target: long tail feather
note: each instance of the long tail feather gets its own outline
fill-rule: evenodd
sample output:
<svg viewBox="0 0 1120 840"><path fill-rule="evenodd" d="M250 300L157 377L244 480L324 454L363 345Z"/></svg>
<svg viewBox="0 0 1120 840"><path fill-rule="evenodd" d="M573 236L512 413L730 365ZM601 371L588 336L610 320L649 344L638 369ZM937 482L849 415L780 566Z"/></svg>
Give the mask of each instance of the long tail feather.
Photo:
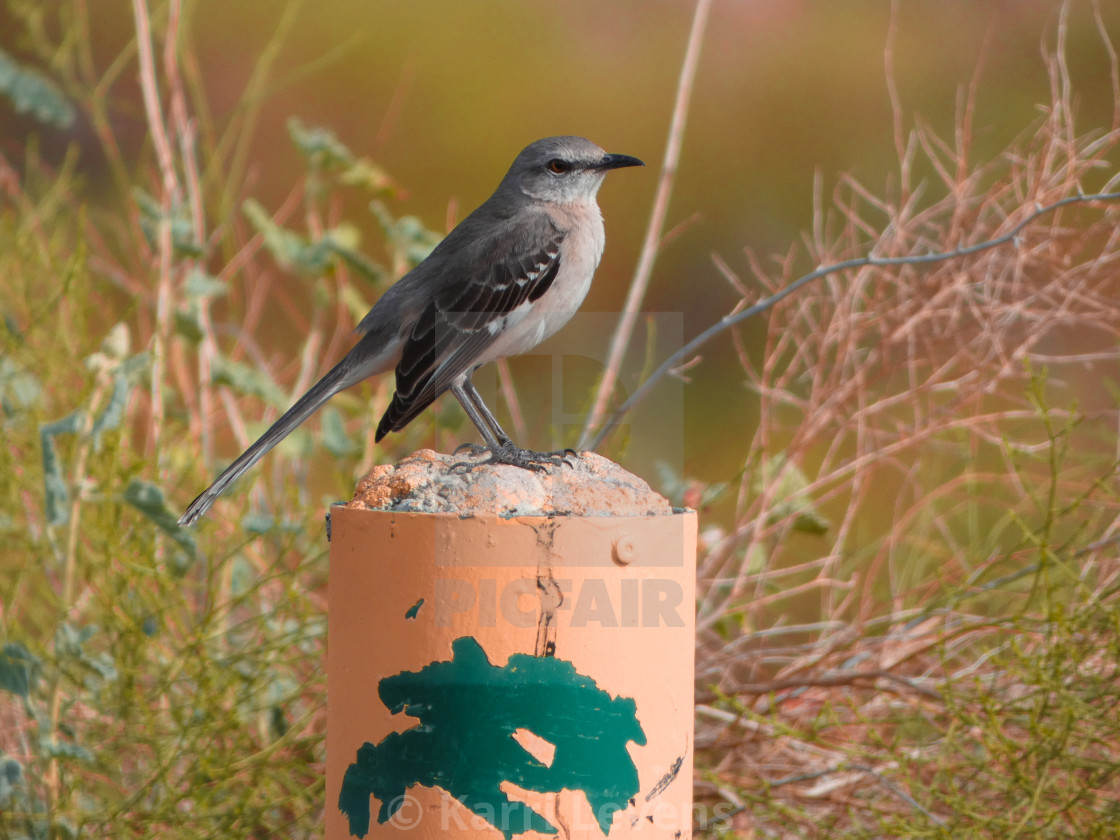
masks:
<svg viewBox="0 0 1120 840"><path fill-rule="evenodd" d="M327 401L332 396L352 383L344 359L312 387L289 409L254 443L244 452L203 492L190 504L177 523L183 527L192 525L209 509L221 493Z"/></svg>

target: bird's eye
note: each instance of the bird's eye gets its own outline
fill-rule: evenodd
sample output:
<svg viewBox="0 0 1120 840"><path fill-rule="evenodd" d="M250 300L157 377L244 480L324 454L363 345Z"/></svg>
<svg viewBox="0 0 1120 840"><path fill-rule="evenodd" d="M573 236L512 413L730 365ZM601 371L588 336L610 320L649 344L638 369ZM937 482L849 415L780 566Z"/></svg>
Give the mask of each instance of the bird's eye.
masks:
<svg viewBox="0 0 1120 840"><path fill-rule="evenodd" d="M559 159L553 159L548 162L547 166L550 171L556 174L564 174L570 170L570 164L566 161Z"/></svg>

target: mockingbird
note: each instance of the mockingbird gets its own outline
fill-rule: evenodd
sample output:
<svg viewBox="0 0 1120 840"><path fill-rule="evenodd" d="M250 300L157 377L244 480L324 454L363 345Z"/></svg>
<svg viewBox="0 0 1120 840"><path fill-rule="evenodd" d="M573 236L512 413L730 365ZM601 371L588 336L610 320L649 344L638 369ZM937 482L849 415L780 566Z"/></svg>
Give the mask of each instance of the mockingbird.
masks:
<svg viewBox="0 0 1120 840"><path fill-rule="evenodd" d="M181 527L193 524L228 486L336 393L366 378L395 368L396 391L376 430L375 440L401 430L447 389L453 393L482 436L491 462L538 469L559 460L556 454L521 450L504 432L471 383L471 374L485 363L527 351L556 332L577 310L587 293L604 248L604 225L595 196L608 170L645 164L633 156L607 153L589 140L571 136L546 138L530 144L518 156L492 196L451 231L423 261L387 290L357 326L361 339L338 364L327 373L193 501L178 521Z"/></svg>

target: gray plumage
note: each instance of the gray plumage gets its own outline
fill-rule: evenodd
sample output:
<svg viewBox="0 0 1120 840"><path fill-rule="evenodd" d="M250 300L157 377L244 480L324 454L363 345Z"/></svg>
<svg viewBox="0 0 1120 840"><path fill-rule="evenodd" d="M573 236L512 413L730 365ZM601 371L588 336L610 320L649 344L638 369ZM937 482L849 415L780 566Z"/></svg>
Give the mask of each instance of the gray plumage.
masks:
<svg viewBox="0 0 1120 840"><path fill-rule="evenodd" d="M345 357L315 384L193 502L178 521L181 526L192 525L234 481L335 394L368 377L396 369L396 392L378 427L375 440L404 427L445 391L451 390L478 429L496 461L532 467L534 454L515 447L470 384L470 375L484 363L528 351L564 325L583 302L604 248L604 228L595 196L608 170L644 164L635 157L608 154L585 138L566 136L540 139L520 152L493 195L445 237L429 256L384 293L356 328L361 338Z"/></svg>

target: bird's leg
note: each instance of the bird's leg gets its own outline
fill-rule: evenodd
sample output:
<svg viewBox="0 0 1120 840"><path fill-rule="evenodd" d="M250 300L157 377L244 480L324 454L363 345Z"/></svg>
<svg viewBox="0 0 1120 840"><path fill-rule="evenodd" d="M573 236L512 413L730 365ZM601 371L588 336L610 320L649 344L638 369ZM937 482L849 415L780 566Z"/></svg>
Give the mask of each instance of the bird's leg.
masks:
<svg viewBox="0 0 1120 840"><path fill-rule="evenodd" d="M452 384L451 390L458 400L480 433L489 448L496 448L512 446L512 441L502 428L493 414L485 404L468 376L463 380L462 384Z"/></svg>
<svg viewBox="0 0 1120 840"><path fill-rule="evenodd" d="M484 445L463 444L455 449L456 453L466 449L473 455L488 453L488 459L478 462L457 462L452 468L462 468L468 471L478 466L489 464L506 464L534 471L542 471L551 466L572 465L567 456L579 455L575 451L568 449L550 452L540 452L518 448L501 427L497 420L485 404L468 376L462 383L450 386L452 391L486 442Z"/></svg>
<svg viewBox="0 0 1120 840"><path fill-rule="evenodd" d="M483 402L468 378L461 384L452 384L450 389L480 433L485 442L484 444L464 443L455 448L454 454L468 449L473 456L486 452L492 452L512 444L511 440ZM466 462L457 462L454 467L464 466Z"/></svg>

